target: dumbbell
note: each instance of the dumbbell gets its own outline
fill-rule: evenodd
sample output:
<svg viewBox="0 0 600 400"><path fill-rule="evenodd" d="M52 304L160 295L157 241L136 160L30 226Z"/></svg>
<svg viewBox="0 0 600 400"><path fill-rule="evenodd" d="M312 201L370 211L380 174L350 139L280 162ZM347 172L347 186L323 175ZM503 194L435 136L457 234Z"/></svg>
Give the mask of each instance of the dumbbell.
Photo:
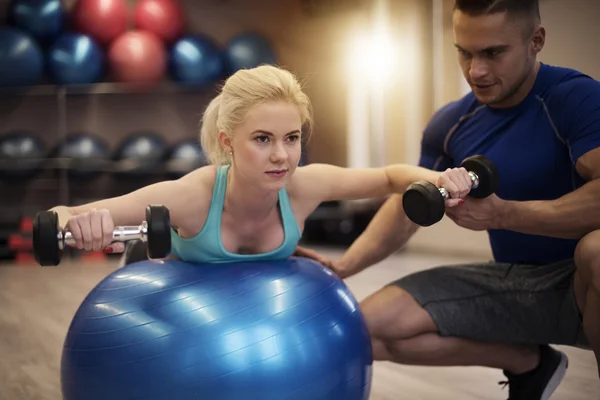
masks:
<svg viewBox="0 0 600 400"><path fill-rule="evenodd" d="M113 232L113 241L125 242L130 240L139 239L147 243L148 258L164 258L171 252L170 221L170 215L168 209L161 205L149 205L146 209L146 220L140 226L117 226ZM66 230L61 230L59 226L58 215L55 211L49 211L38 212L33 221L33 245L34 257L41 266L55 266L59 264L63 250L69 245L75 245L75 241L70 232Z"/></svg>
<svg viewBox="0 0 600 400"><path fill-rule="evenodd" d="M427 181L417 181L409 186L403 196L403 206L405 213L411 221L420 226L430 226L440 221L443 217L445 213L445 202L449 197L449 193L443 188L439 188L432 183ZM461 164L461 167L465 168L468 172L471 179L471 188L468 196L475 198L484 198L494 193L497 189L499 182L499 177L497 169L492 161L486 157L481 155L477 155L466 158Z"/></svg>

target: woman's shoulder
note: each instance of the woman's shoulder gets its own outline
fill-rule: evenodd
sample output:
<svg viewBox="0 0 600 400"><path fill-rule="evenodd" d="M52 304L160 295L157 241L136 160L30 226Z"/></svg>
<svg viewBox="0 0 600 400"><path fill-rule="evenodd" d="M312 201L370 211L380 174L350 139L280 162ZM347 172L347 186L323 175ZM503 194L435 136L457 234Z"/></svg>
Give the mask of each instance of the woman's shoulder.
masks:
<svg viewBox="0 0 600 400"><path fill-rule="evenodd" d="M292 195L299 195L306 194L305 192L308 190L315 189L316 178L318 177L319 171L319 164L307 164L309 165L301 166L297 167L286 186L287 191Z"/></svg>
<svg viewBox="0 0 600 400"><path fill-rule="evenodd" d="M175 204L177 204L178 216L176 223L177 227L185 227L186 230L192 229L188 226L191 221L197 221L199 215L205 215L210 207L218 168L212 165L208 165L197 169L172 182L173 186L169 187L169 194Z"/></svg>
<svg viewBox="0 0 600 400"><path fill-rule="evenodd" d="M185 175L174 182L177 186L177 190L181 195L190 194L197 196L201 193L206 193L206 196L200 196L211 198L213 188L215 184L218 168L218 166L208 165L199 168Z"/></svg>

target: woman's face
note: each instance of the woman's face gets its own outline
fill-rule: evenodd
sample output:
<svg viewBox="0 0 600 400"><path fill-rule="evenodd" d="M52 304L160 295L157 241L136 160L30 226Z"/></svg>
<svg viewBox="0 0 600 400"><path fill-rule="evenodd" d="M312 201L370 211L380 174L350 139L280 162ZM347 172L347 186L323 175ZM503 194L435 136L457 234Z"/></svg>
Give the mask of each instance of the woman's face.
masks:
<svg viewBox="0 0 600 400"><path fill-rule="evenodd" d="M295 106L286 102L277 101L260 104L250 110L243 123L234 130L230 144L233 154L233 166L253 185L269 191L277 191L284 187L294 172L301 158L301 135L302 123L300 114Z"/></svg>

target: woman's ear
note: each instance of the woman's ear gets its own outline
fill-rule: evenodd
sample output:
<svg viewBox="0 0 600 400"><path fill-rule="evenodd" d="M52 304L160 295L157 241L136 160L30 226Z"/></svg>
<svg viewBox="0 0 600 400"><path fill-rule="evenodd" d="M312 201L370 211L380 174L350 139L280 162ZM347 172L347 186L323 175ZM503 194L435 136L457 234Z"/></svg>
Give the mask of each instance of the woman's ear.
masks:
<svg viewBox="0 0 600 400"><path fill-rule="evenodd" d="M230 152L232 151L231 140L225 131L220 131L218 135L218 139L221 146L226 152Z"/></svg>

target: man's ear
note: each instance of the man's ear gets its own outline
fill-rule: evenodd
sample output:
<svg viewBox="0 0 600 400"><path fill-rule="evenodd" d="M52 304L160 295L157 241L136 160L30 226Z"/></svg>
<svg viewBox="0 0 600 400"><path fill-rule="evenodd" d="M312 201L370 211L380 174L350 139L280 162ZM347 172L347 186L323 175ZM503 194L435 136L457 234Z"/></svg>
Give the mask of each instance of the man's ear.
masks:
<svg viewBox="0 0 600 400"><path fill-rule="evenodd" d="M537 26L533 35L532 41L533 43L533 50L534 50L536 54L542 51L543 48L545 43L545 29L543 26L539 25L540 26Z"/></svg>

